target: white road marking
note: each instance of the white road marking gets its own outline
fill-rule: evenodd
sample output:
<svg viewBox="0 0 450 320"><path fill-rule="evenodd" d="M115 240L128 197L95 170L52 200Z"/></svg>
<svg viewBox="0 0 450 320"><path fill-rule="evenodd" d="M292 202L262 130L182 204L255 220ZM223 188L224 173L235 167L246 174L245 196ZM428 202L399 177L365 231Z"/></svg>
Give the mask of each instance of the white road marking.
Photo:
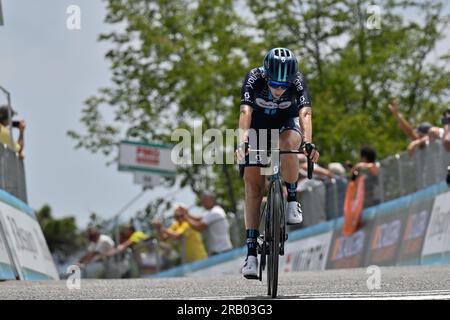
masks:
<svg viewBox="0 0 450 320"><path fill-rule="evenodd" d="M441 299L450 299L450 290L430 290L426 291L410 291L388 292L384 291L364 292L359 292L351 293L347 292L341 293L314 293L306 294L286 295L280 294L277 299L280 300L300 300L304 299L309 300L418 300ZM264 295L258 296L253 296L237 295L235 296L200 297L185 297L179 299L196 300L224 300L269 299L269 297Z"/></svg>

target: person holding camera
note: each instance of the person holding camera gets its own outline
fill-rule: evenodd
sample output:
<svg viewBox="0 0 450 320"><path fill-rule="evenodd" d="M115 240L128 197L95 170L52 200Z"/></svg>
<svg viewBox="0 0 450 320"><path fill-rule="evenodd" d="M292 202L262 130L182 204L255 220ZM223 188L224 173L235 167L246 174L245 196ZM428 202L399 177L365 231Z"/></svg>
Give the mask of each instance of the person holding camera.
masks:
<svg viewBox="0 0 450 320"><path fill-rule="evenodd" d="M0 106L0 143L8 146L12 150L19 153L20 160L24 158L23 154L24 144L24 139L25 121L11 121L11 117L15 115L16 113L6 105L2 105L4 106ZM19 136L17 142L14 142L11 136L10 127L11 126L19 129Z"/></svg>

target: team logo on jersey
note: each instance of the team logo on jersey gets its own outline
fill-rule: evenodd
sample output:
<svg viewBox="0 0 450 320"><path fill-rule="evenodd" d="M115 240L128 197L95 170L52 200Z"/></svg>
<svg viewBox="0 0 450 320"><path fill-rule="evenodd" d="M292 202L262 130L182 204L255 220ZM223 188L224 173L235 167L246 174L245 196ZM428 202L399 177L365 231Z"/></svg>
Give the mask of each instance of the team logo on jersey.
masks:
<svg viewBox="0 0 450 320"><path fill-rule="evenodd" d="M297 77L299 78L295 79L294 84L296 87L297 91L303 91L302 79L301 77Z"/></svg>
<svg viewBox="0 0 450 320"><path fill-rule="evenodd" d="M261 98L256 98L256 100L255 101L257 105L263 108L273 109L277 109L277 108L281 109L285 109L291 106L292 102L290 101L286 101L278 103L271 101L267 101Z"/></svg>
<svg viewBox="0 0 450 320"><path fill-rule="evenodd" d="M252 70L248 78L246 83L246 87L251 87L249 88L254 89L253 84L258 80L258 76L255 71Z"/></svg>

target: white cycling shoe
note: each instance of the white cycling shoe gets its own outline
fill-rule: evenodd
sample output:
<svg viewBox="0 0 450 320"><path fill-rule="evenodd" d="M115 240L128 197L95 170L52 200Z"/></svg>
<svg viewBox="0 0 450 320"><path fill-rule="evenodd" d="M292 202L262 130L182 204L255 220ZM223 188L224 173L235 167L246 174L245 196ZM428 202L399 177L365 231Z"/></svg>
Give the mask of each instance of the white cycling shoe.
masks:
<svg viewBox="0 0 450 320"><path fill-rule="evenodd" d="M302 211L300 203L296 201L291 201L293 202L288 202L287 211L287 224L289 225L293 225L300 224L303 220Z"/></svg>
<svg viewBox="0 0 450 320"><path fill-rule="evenodd" d="M258 260L256 256L251 256L250 254L245 260L244 267L243 265L242 272L243 276L247 279L259 279L258 272Z"/></svg>

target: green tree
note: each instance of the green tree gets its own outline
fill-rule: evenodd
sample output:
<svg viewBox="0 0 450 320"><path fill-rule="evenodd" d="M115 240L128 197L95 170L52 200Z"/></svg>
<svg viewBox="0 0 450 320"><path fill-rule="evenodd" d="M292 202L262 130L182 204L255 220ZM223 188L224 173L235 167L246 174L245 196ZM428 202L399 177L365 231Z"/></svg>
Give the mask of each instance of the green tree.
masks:
<svg viewBox="0 0 450 320"><path fill-rule="evenodd" d="M190 131L201 126L202 130L236 128L238 120L240 88L246 71L262 64L263 55L270 47L286 46L294 50L300 59L300 66L308 81L312 97L313 110L314 141L321 151L322 162L356 160L359 147L364 144L371 144L378 150L380 157L404 150L407 140L397 127L387 108L388 101L395 96L399 99L400 109L413 123L425 120L436 123L443 107L448 104L450 83L449 54L431 59L438 43L445 34L449 21L447 1L384 0L379 2L381 13L381 28L369 29L366 24L373 13L368 12L370 0L296 0L262 1L248 0L244 3L230 0L108 0L106 22L123 29L100 35L99 40L112 44L112 49L105 54L111 65L112 85L102 89L86 101L81 120L87 130L83 133L70 131L69 135L77 142L76 147L103 153L111 163L115 160L115 151L120 140L128 139L171 143L171 133L179 127ZM179 166L177 176L182 186L189 186L197 194L206 189L214 189L226 210L239 213L239 200L243 198L242 182L233 166L195 164ZM190 141L192 151L214 139L210 137L202 141ZM174 185L175 179L166 179L166 185ZM414 12L416 20L408 18L409 12Z"/></svg>
<svg viewBox="0 0 450 320"><path fill-rule="evenodd" d="M175 128L187 128L192 132L192 127L201 125L204 131L210 128L236 128L239 109L240 84L248 66L245 52L252 50L251 37L243 33L245 24L237 14L231 0L167 1L115 1L109 0L106 21L111 24L126 24L125 30L101 35L99 40L113 43L115 47L105 55L111 63L113 87L99 89L99 94L88 99L81 119L88 131L82 134L70 130L69 135L77 141L77 147L82 147L94 152L102 152L109 157L121 139L168 142ZM226 208L235 212L242 188L238 179L236 169L230 166L195 165L180 166L178 172L182 186L189 185L196 194L214 187ZM106 122L103 114L106 107L115 117L113 122ZM231 124L227 121L232 113L234 118ZM201 142L192 142L192 149ZM174 184L169 178L167 184Z"/></svg>
<svg viewBox="0 0 450 320"><path fill-rule="evenodd" d="M254 15L256 27L263 30L265 40L272 46L289 46L300 56L300 65L308 80L313 102L314 140L322 152L322 161L342 161L348 158L356 159L359 145L370 144L375 146L381 157L404 150L407 141L396 125L386 106L391 98L398 97L404 113L414 122L425 121L436 122L438 116L449 99L448 86L450 75L447 55L431 61L430 56L448 27L448 5L443 1L378 1L381 12L381 29L369 29L367 23L373 14L367 10L373 2L368 0L272 1L261 1L247 0L248 5ZM414 12L416 20L408 19L406 12Z"/></svg>
<svg viewBox="0 0 450 320"><path fill-rule="evenodd" d="M81 234L77 228L75 218L73 217L66 217L58 219L54 218L52 214L52 210L50 206L46 204L43 207L36 211L36 217L41 227L50 250L55 257L61 262L63 262L71 255L75 253L83 247L85 243L84 237Z"/></svg>

